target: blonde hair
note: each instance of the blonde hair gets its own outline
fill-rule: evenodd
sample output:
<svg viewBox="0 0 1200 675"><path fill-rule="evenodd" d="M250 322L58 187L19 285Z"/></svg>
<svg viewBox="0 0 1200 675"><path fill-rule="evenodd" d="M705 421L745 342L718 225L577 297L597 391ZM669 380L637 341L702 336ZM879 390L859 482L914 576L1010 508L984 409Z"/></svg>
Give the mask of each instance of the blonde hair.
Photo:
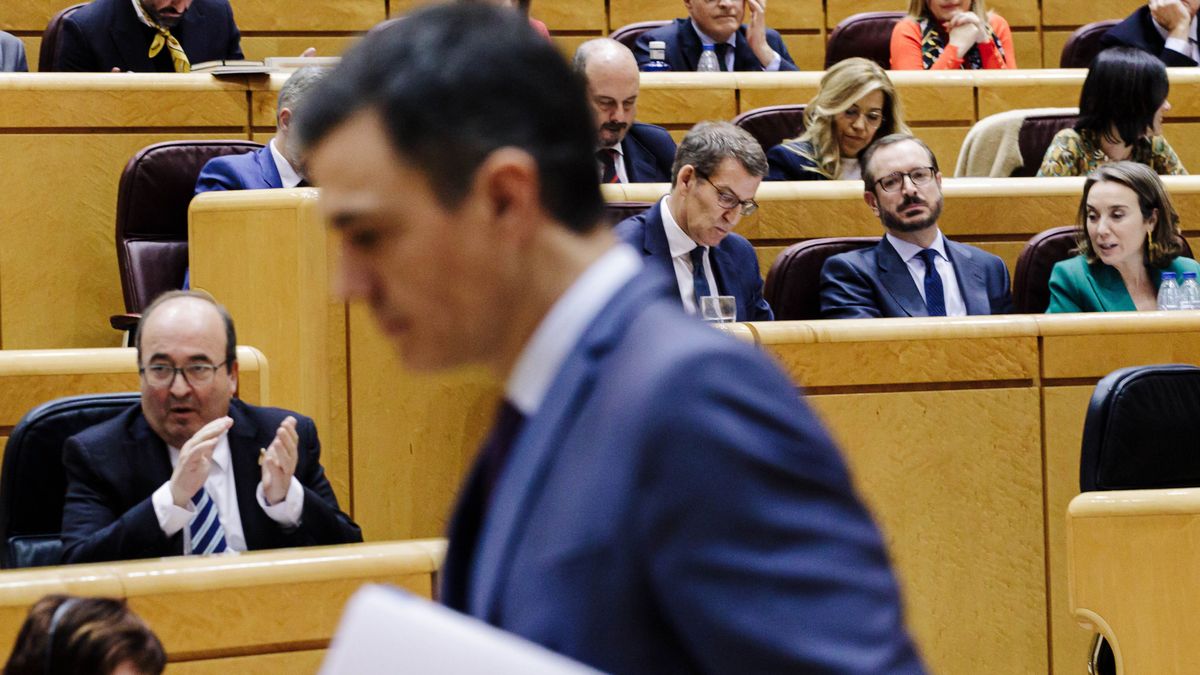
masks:
<svg viewBox="0 0 1200 675"><path fill-rule="evenodd" d="M841 150L834 130L833 119L856 104L859 100L877 90L884 95L883 121L871 140L895 133L911 133L904 122L902 108L894 86L885 71L872 60L854 57L839 62L830 68L821 79L818 92L805 108L805 132L796 141L807 141L813 148L813 156L808 156L823 174L832 179L838 178L841 168ZM807 156L792 146L784 145L791 151Z"/></svg>
<svg viewBox="0 0 1200 675"><path fill-rule="evenodd" d="M934 18L928 7L928 0L909 0L909 4L907 12L909 17L919 21L924 18ZM969 12L970 11L977 14L982 18L987 18L990 12L986 6L986 0L972 0Z"/></svg>

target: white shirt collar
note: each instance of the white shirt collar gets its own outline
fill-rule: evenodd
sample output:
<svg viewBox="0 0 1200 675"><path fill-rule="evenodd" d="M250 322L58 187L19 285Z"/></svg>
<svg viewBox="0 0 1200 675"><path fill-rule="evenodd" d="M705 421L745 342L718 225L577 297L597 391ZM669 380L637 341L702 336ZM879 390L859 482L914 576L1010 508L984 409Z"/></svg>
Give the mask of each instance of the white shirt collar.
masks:
<svg viewBox="0 0 1200 675"><path fill-rule="evenodd" d="M158 26L152 19L141 4L139 0L131 0L136 14L141 23L147 26L158 30L163 27Z"/></svg>
<svg viewBox="0 0 1200 675"><path fill-rule="evenodd" d="M282 187L287 188L294 188L302 181L302 177L296 172L290 163L277 148L275 137L269 143L269 148L276 167L280 175Z"/></svg>
<svg viewBox="0 0 1200 675"><path fill-rule="evenodd" d="M688 254L698 246L679 226L673 216L667 202L671 198L669 194L659 202L659 206L666 236L669 246L671 257L675 258Z"/></svg>
<svg viewBox="0 0 1200 675"><path fill-rule="evenodd" d="M712 44L716 44L719 42L699 29L694 20L690 21L693 28L703 45ZM738 33L736 29L724 43L736 47L736 38Z"/></svg>
<svg viewBox="0 0 1200 675"><path fill-rule="evenodd" d="M887 239L906 264L924 249L917 245L901 239L895 236L889 232L885 235ZM938 227L935 240L929 248L936 250L941 258L949 260L945 250L944 238Z"/></svg>
<svg viewBox="0 0 1200 675"><path fill-rule="evenodd" d="M625 243L614 246L583 272L550 309L537 328L523 350L507 380L505 390L507 399L523 414L528 417L536 413L564 362L586 329L620 289L642 269L643 263L639 253Z"/></svg>

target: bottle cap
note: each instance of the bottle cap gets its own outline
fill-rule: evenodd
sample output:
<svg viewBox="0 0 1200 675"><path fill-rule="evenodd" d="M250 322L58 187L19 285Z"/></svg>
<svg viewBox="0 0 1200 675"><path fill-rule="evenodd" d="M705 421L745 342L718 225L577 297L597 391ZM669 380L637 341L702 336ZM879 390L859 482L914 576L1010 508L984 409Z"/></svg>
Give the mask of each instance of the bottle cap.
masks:
<svg viewBox="0 0 1200 675"><path fill-rule="evenodd" d="M715 44L704 44L702 48L705 51L715 51Z"/></svg>
<svg viewBox="0 0 1200 675"><path fill-rule="evenodd" d="M655 49L664 50L666 49L666 45L665 41L650 41L649 44L649 49Z"/></svg>
<svg viewBox="0 0 1200 675"><path fill-rule="evenodd" d="M1187 280L1190 279L1194 280L1198 277L1196 272L1183 272L1183 279Z"/></svg>
<svg viewBox="0 0 1200 675"><path fill-rule="evenodd" d="M1176 272L1163 272L1161 277L1163 281L1170 280L1176 280Z"/></svg>

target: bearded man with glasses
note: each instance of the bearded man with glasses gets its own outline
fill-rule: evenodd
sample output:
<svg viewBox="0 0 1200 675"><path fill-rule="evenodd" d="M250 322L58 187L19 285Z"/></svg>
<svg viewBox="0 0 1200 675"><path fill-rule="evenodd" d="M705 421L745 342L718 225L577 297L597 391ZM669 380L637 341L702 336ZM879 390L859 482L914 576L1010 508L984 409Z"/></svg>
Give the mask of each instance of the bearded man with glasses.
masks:
<svg viewBox="0 0 1200 675"><path fill-rule="evenodd" d="M919 316L956 316L1012 313L1012 303L1008 270L1000 258L983 250L946 239L937 225L943 208L942 179L935 156L925 143L908 134L892 134L876 141L861 154L865 202L880 219L887 233L876 246L833 256L826 261L821 272L820 304L823 318L865 318Z"/></svg>
<svg viewBox="0 0 1200 675"><path fill-rule="evenodd" d="M679 145L672 169L671 192L650 209L617 225L615 233L677 282L684 310L695 315L702 296L730 295L736 299L736 321L765 321L773 319L773 313L763 296L758 260L752 245L733 231L742 217L753 214L759 208L753 197L768 168L764 152L755 139L742 129L726 122L703 122L691 129Z"/></svg>
<svg viewBox="0 0 1200 675"><path fill-rule="evenodd" d="M64 563L77 563L358 542L363 539L359 527L341 511L320 463L320 445L312 419L280 409L251 406L233 398L237 390L236 332L226 310L204 294L173 291L160 297L145 310L135 340L141 376L141 403L67 440L62 454L68 480L62 530Z"/></svg>

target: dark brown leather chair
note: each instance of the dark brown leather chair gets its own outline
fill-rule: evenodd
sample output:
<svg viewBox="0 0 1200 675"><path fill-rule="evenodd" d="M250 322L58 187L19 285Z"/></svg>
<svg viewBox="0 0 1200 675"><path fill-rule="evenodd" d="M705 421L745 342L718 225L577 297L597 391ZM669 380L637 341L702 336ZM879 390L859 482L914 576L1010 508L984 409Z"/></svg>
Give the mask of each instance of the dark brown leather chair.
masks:
<svg viewBox="0 0 1200 675"><path fill-rule="evenodd" d="M610 35L611 38L623 44L632 51L634 48L637 38L644 33L649 31L671 23L671 20L660 20L656 21L645 21L626 25L614 30Z"/></svg>
<svg viewBox="0 0 1200 675"><path fill-rule="evenodd" d="M906 16L906 12L865 12L850 16L838 23L830 34L826 45L825 70L842 60L853 57L862 57L874 61L885 69L890 69L890 43L894 26Z"/></svg>
<svg viewBox="0 0 1200 675"><path fill-rule="evenodd" d="M806 106L802 104L792 104L765 107L750 110L735 117L731 123L747 130L759 143L765 152L783 141L799 136L805 128L804 113Z"/></svg>
<svg viewBox="0 0 1200 675"><path fill-rule="evenodd" d="M1103 50L1101 43L1101 37L1121 20L1115 19L1089 23L1075 30L1064 44L1060 57L1060 68L1088 68L1096 54Z"/></svg>
<svg viewBox="0 0 1200 675"><path fill-rule="evenodd" d="M126 315L112 316L111 325L119 330L132 330L136 325L138 315L158 294L181 287L188 264L187 247L188 209L200 171L209 160L217 156L250 152L263 147L260 143L241 140L191 140L159 143L143 148L128 163L121 177L118 190L115 240Z"/></svg>
<svg viewBox="0 0 1200 675"><path fill-rule="evenodd" d="M1013 292L1014 308L1017 313L1044 313L1050 302L1049 281L1054 264L1075 255L1075 225L1050 228L1032 237L1026 244L1016 262L1013 277ZM1182 256L1192 257L1190 245L1182 236L1179 240L1183 248Z"/></svg>
<svg viewBox="0 0 1200 675"><path fill-rule="evenodd" d="M43 33L42 41L39 51L38 72L57 72L57 54L58 38L61 32L63 21L68 16L83 7L88 3L80 3L66 7L54 15L51 19Z"/></svg>
<svg viewBox="0 0 1200 675"><path fill-rule="evenodd" d="M1012 172L1013 177L1031 177L1036 175L1041 165L1046 152L1056 134L1063 129L1073 127L1079 115L1039 115L1026 117L1019 130L1018 139L1019 149L1023 164Z"/></svg>
<svg viewBox="0 0 1200 675"><path fill-rule="evenodd" d="M628 201L624 202L610 202L606 203L604 211L604 222L610 226L614 226L624 220L641 213L654 205L654 202L643 202Z"/></svg>
<svg viewBox="0 0 1200 675"><path fill-rule="evenodd" d="M771 307L777 320L804 320L820 318L820 272L826 260L834 255L876 245L880 237L843 237L807 240L790 246L775 259L766 278L764 296Z"/></svg>

